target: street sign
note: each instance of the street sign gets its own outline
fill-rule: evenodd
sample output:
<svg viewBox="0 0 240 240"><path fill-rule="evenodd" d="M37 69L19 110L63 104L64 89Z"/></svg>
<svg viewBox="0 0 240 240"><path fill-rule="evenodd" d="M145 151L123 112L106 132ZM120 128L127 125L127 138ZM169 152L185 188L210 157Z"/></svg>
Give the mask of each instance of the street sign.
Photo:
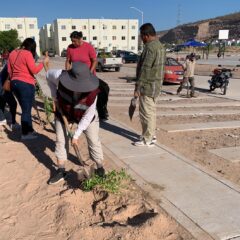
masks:
<svg viewBox="0 0 240 240"><path fill-rule="evenodd" d="M219 35L218 39L221 40L227 40L229 37L229 30L219 30Z"/></svg>

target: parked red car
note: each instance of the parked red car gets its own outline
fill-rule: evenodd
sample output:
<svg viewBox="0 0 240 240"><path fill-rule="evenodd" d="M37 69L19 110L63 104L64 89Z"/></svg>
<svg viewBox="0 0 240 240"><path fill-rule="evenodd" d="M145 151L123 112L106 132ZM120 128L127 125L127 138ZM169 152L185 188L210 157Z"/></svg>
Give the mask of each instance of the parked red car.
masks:
<svg viewBox="0 0 240 240"><path fill-rule="evenodd" d="M181 64L176 60L173 58L171 58L167 57L166 60L165 67L165 71L164 82L173 83L180 83L183 79L183 74L184 72L182 64Z"/></svg>

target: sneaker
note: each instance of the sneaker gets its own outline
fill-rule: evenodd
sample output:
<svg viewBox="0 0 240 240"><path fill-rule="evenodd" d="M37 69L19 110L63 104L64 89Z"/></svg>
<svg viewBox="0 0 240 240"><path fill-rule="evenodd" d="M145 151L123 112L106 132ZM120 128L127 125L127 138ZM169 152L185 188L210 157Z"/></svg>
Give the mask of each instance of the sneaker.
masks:
<svg viewBox="0 0 240 240"><path fill-rule="evenodd" d="M146 146L151 147L155 145L153 141L147 142L143 141L145 140L142 140L135 142L134 145L139 147L142 146Z"/></svg>
<svg viewBox="0 0 240 240"><path fill-rule="evenodd" d="M145 142L142 138L142 140L134 142L134 146L145 146Z"/></svg>
<svg viewBox="0 0 240 240"><path fill-rule="evenodd" d="M147 142L144 144L148 147L154 147L155 145L156 144L152 141L148 142Z"/></svg>
<svg viewBox="0 0 240 240"><path fill-rule="evenodd" d="M151 142L154 143L158 142L157 141L157 137L155 136L154 135Z"/></svg>
<svg viewBox="0 0 240 240"><path fill-rule="evenodd" d="M99 167L101 168L97 168L95 171L95 174L101 177L105 176L105 169L103 167Z"/></svg>
<svg viewBox="0 0 240 240"><path fill-rule="evenodd" d="M21 125L17 123L13 123L15 124L11 124L10 127L12 131L21 129Z"/></svg>
<svg viewBox="0 0 240 240"><path fill-rule="evenodd" d="M6 119L5 119L1 121L0 122L0 126L6 125L7 123Z"/></svg>
<svg viewBox="0 0 240 240"><path fill-rule="evenodd" d="M32 133L27 133L29 134L23 135L21 136L21 140L32 140L37 138L38 136L36 134Z"/></svg>
<svg viewBox="0 0 240 240"><path fill-rule="evenodd" d="M49 185L53 185L58 183L64 180L65 180L66 174L65 169L61 168L63 169L58 169L56 175L55 175L51 178L49 179L48 183Z"/></svg>
<svg viewBox="0 0 240 240"><path fill-rule="evenodd" d="M157 142L157 137L154 135L152 139L152 142L155 143ZM139 138L139 141L143 141L143 137L142 134Z"/></svg>

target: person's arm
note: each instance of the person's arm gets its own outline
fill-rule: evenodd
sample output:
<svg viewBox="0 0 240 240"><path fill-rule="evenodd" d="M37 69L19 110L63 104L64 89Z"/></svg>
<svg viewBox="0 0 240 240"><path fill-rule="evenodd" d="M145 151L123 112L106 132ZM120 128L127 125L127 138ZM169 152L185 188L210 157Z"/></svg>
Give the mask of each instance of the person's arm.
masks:
<svg viewBox="0 0 240 240"><path fill-rule="evenodd" d="M62 69L51 69L49 70L48 70L46 74L46 78L48 85L50 89L52 99L55 101L56 101L56 99L57 95L56 95L59 82L59 76L61 75L62 71Z"/></svg>
<svg viewBox="0 0 240 240"><path fill-rule="evenodd" d="M71 68L71 63L70 59L66 58L65 64L65 68L66 70L70 70Z"/></svg>
<svg viewBox="0 0 240 240"><path fill-rule="evenodd" d="M91 61L91 65L90 70L93 74L95 72L98 61L97 63L97 57L95 49L90 45L89 48L89 57Z"/></svg>
<svg viewBox="0 0 240 240"><path fill-rule="evenodd" d="M44 68L46 72L49 70L49 58L50 57L46 56L43 61Z"/></svg>
<svg viewBox="0 0 240 240"><path fill-rule="evenodd" d="M40 72L43 68L43 63L39 63L37 66L35 63L35 61L33 57L31 52L26 51L26 64L29 70L32 74L36 74Z"/></svg>
<svg viewBox="0 0 240 240"><path fill-rule="evenodd" d="M90 70L93 74L95 72L96 68L98 62L97 59L91 59L91 66Z"/></svg>
<svg viewBox="0 0 240 240"><path fill-rule="evenodd" d="M77 129L74 134L72 144L78 143L77 142L77 141L83 131L87 129L91 122L94 116L96 111L96 108L97 96L93 104L87 109L79 123Z"/></svg>
<svg viewBox="0 0 240 240"><path fill-rule="evenodd" d="M71 68L71 56L69 46L67 49L67 54L65 64L65 70L70 70Z"/></svg>

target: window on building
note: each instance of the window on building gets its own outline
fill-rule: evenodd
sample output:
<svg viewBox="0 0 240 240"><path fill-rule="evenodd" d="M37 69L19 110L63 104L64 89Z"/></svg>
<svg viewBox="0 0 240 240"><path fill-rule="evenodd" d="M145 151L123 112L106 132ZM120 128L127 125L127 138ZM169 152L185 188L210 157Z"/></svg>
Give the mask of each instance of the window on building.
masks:
<svg viewBox="0 0 240 240"><path fill-rule="evenodd" d="M11 28L10 24L5 24L5 28L6 30Z"/></svg>
<svg viewBox="0 0 240 240"><path fill-rule="evenodd" d="M135 50L135 47L133 46L132 45L131 50Z"/></svg>
<svg viewBox="0 0 240 240"><path fill-rule="evenodd" d="M112 40L116 40L117 39L116 36L112 36Z"/></svg>
<svg viewBox="0 0 240 240"><path fill-rule="evenodd" d="M83 40L87 40L87 38L85 37L83 37Z"/></svg>
<svg viewBox="0 0 240 240"><path fill-rule="evenodd" d="M116 24L115 26L114 24L112 27L113 30L116 30L117 28Z"/></svg>
<svg viewBox="0 0 240 240"><path fill-rule="evenodd" d="M97 36L95 36L94 35L93 40L97 40Z"/></svg>
<svg viewBox="0 0 240 240"><path fill-rule="evenodd" d="M72 25L72 30L75 30L76 28L76 26L74 25Z"/></svg>
<svg viewBox="0 0 240 240"><path fill-rule="evenodd" d="M122 29L126 29L126 26L122 25Z"/></svg>
<svg viewBox="0 0 240 240"><path fill-rule="evenodd" d="M29 24L29 29L34 29L34 24Z"/></svg>
<svg viewBox="0 0 240 240"><path fill-rule="evenodd" d="M83 28L85 31L87 29L86 25L84 25Z"/></svg>
<svg viewBox="0 0 240 240"><path fill-rule="evenodd" d="M66 25L61 25L61 29L64 30L66 30Z"/></svg>
<svg viewBox="0 0 240 240"><path fill-rule="evenodd" d="M107 40L107 36L103 36L103 40Z"/></svg>
<svg viewBox="0 0 240 240"><path fill-rule="evenodd" d="M22 29L23 27L23 25L22 24L18 24L17 27L17 29Z"/></svg>
<svg viewBox="0 0 240 240"><path fill-rule="evenodd" d="M95 29L96 28L95 25L92 25L92 29Z"/></svg>
<svg viewBox="0 0 240 240"><path fill-rule="evenodd" d="M66 37L62 37L62 41L67 41L67 38Z"/></svg>
<svg viewBox="0 0 240 240"><path fill-rule="evenodd" d="M134 40L135 40L135 36L132 36L131 39Z"/></svg>
<svg viewBox="0 0 240 240"><path fill-rule="evenodd" d="M103 25L103 30L107 29L107 25Z"/></svg>
<svg viewBox="0 0 240 240"><path fill-rule="evenodd" d="M133 24L132 29L136 29L136 25L135 27Z"/></svg>
<svg viewBox="0 0 240 240"><path fill-rule="evenodd" d="M126 37L124 36L122 36L122 40L126 40Z"/></svg>

